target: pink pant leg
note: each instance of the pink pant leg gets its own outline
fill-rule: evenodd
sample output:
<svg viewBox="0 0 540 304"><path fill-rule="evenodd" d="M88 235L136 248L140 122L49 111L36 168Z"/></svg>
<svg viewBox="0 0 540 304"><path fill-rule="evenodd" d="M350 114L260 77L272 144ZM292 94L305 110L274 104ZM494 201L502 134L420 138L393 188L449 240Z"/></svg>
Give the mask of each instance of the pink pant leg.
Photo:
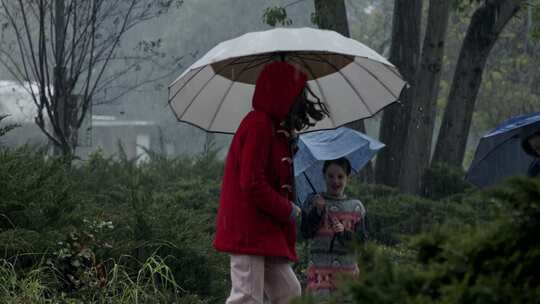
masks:
<svg viewBox="0 0 540 304"><path fill-rule="evenodd" d="M288 260L281 258L268 258L267 256L265 266L265 278L264 291L272 304L288 304L293 299L301 295L301 286Z"/></svg>
<svg viewBox="0 0 540 304"><path fill-rule="evenodd" d="M265 260L263 256L243 255L239 255L231 254L230 258L231 276L232 287L230 297L226 300L226 304L263 304L264 286L264 268Z"/></svg>
<svg viewBox="0 0 540 304"><path fill-rule="evenodd" d="M287 304L293 299L301 295L301 286L289 263L286 259L248 255L233 255L231 257L231 277L232 287L230 297L226 300L226 304L262 304L265 293L271 304Z"/></svg>

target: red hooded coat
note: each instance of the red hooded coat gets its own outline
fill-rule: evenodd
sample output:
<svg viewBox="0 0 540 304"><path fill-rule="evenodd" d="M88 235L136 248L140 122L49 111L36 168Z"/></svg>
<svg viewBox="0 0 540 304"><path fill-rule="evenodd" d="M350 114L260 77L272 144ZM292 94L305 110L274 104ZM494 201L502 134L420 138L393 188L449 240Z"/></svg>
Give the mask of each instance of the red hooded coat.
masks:
<svg viewBox="0 0 540 304"><path fill-rule="evenodd" d="M295 223L290 217L292 210L292 193L291 156L288 134L280 129L279 123L285 119L300 92L307 82L307 76L285 62L272 62L265 67L258 78L253 99L253 110L243 120L233 138L226 161L217 220L217 227L214 246L217 250L237 254L284 257L292 261L298 260L295 249L296 234Z"/></svg>

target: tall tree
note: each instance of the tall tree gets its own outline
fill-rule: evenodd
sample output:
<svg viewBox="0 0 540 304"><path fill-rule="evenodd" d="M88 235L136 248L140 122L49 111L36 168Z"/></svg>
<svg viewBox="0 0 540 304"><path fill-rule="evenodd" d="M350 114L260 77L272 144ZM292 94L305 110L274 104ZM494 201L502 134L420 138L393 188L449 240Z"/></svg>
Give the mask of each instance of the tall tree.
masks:
<svg viewBox="0 0 540 304"><path fill-rule="evenodd" d="M434 126L435 124L436 104L439 88L450 8L450 1L444 0L430 0L428 18L420 62L415 79L416 86L412 88L414 97L411 101L411 114L403 151L402 165L399 181L400 190L411 193L421 193L421 181L425 170L429 167Z"/></svg>
<svg viewBox="0 0 540 304"><path fill-rule="evenodd" d="M72 155L77 145L77 131L81 126L92 104L96 102L96 95L112 87L118 87L121 78L140 69L141 64L146 61L152 61L155 57L160 40L150 41L140 41L137 52L130 54L122 54L119 50L121 40L129 30L140 24L163 14L173 5L180 5L182 1L165 0L161 1L143 0L96 0L90 1L68 0L1 0L0 16L6 22L2 24L2 37L12 37L14 42L4 38L0 43L0 62L23 87L29 92L37 109L36 124L63 155ZM114 90L118 93L113 99L145 83L165 76L129 84L122 91Z"/></svg>
<svg viewBox="0 0 540 304"><path fill-rule="evenodd" d="M324 29L332 30L337 32L347 37L350 37L350 34L347 16L345 1L343 0L335 0L331 1L325 0L314 0L315 12L313 17L313 21L317 24L319 28Z"/></svg>
<svg viewBox="0 0 540 304"><path fill-rule="evenodd" d="M533 20L526 18L513 18L508 24L490 54L483 73L482 82L475 105L474 113L469 134L469 146L487 130L509 118L521 114L534 112L540 110L540 90L537 85L540 79L540 70L534 63L540 61L540 42L531 35L533 31L532 26ZM464 165L470 155L465 154ZM527 11L523 10L523 16L528 16ZM528 7L530 11L534 7Z"/></svg>
<svg viewBox="0 0 540 304"><path fill-rule="evenodd" d="M314 0L315 8L315 13L312 20L322 29L326 29L335 31L346 37L350 37L350 33L347 15L346 5L344 0L336 0L332 1L322 0ZM369 162L360 173L360 178L365 182L370 183L374 182L374 175L372 162ZM348 127L364 133L366 132L364 122L361 120L348 124Z"/></svg>
<svg viewBox="0 0 540 304"><path fill-rule="evenodd" d="M442 162L455 166L461 166L464 156L475 104L482 79L482 75L488 56L498 37L508 22L526 2L525 0L485 0L473 13L459 56L441 126L433 158L433 163Z"/></svg>
<svg viewBox="0 0 540 304"><path fill-rule="evenodd" d="M405 89L400 97L401 103L391 105L384 110L380 130L380 140L386 144L386 148L379 153L376 164L375 178L377 182L391 186L397 186L401 168L403 155L403 148L407 134L411 108L410 103L413 96L411 89ZM392 30L392 39L389 59L399 70L413 88L415 84L415 79L420 53L420 47L422 0L395 0Z"/></svg>

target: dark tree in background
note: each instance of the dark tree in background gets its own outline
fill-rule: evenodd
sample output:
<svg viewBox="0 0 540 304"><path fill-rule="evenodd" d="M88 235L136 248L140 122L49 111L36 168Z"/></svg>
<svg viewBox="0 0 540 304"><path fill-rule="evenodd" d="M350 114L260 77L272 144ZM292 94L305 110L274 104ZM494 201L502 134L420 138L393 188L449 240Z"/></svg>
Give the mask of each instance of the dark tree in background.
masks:
<svg viewBox="0 0 540 304"><path fill-rule="evenodd" d="M350 37L349 22L348 24L346 4L344 0L327 1L325 0L314 0L315 12L312 18L313 22L316 23L319 28L336 31L346 37ZM374 175L372 162L370 161L362 170L359 175L363 182L374 183ZM351 128L364 133L366 132L364 122L360 120L347 125Z"/></svg>
<svg viewBox="0 0 540 304"><path fill-rule="evenodd" d="M416 85L415 80L420 54L421 19L422 11L422 0L395 0L392 30L392 40L389 61L394 64L411 87L402 91L399 104L394 104L389 106L384 110L380 130L379 139L387 145L378 155L376 164L375 177L377 183L393 186L397 186L399 179L403 156L403 149L407 135L408 126L410 122L411 105L413 98L413 87Z"/></svg>
<svg viewBox="0 0 540 304"><path fill-rule="evenodd" d="M410 119L403 149L402 165L399 180L399 189L409 193L421 193L423 174L430 164L431 150L436 113L436 104L442 71L446 36L451 3L446 0L430 0L426 30L423 44L421 57L415 79L416 84L412 89L414 97L409 101L411 105Z"/></svg>
<svg viewBox="0 0 540 304"><path fill-rule="evenodd" d="M346 37L350 37L349 25L348 22L346 9L346 5L344 0L336 0L332 1L320 0L314 0L315 12L312 18L313 22L321 29L326 29L335 31L341 34Z"/></svg>
<svg viewBox="0 0 540 304"><path fill-rule="evenodd" d="M156 64L155 58L165 56L159 53L160 40L140 41L137 48L131 53L120 52L121 42L126 33L140 24L164 14L171 8L178 7L183 3L179 0L94 0L90 1L72 0L1 0L0 16L2 21L1 28L2 39L0 43L0 62L17 82L29 92L35 104L37 111L35 122L63 156L73 155L77 146L77 133L93 104L109 102L146 83L161 79L164 75L153 78L147 78L137 83L122 83L122 79L140 70L143 63L148 62ZM107 90L114 93L109 97Z"/></svg>
<svg viewBox="0 0 540 304"><path fill-rule="evenodd" d="M459 56L441 126L433 158L433 163L439 162L461 167L464 158L466 146L477 96L482 80L482 75L490 52L498 38L508 22L525 4L526 0L486 0L475 10L470 23Z"/></svg>

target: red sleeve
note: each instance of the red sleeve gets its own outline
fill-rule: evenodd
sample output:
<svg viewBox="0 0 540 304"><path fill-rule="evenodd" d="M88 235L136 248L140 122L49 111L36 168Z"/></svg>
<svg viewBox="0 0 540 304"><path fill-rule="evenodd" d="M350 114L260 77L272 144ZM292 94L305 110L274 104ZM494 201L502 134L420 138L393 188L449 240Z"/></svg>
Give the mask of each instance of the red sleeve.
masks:
<svg viewBox="0 0 540 304"><path fill-rule="evenodd" d="M258 209L274 218L277 222L286 222L290 221L290 215L292 211L292 206L286 197L282 196L270 186L266 170L270 156L272 129L271 121L255 121L247 131L247 135L241 148L239 161L240 173L240 187L242 191L247 191L252 199L252 203L256 205Z"/></svg>

